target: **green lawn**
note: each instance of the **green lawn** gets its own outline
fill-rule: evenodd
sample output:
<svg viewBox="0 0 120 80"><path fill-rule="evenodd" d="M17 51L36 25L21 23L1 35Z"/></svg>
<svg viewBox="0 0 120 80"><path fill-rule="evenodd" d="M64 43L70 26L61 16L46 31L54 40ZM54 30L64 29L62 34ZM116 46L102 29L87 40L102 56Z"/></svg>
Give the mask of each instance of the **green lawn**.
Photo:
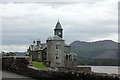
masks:
<svg viewBox="0 0 120 80"><path fill-rule="evenodd" d="M42 64L45 62L42 62L32 61L32 65L37 68L41 69L50 70L45 66Z"/></svg>

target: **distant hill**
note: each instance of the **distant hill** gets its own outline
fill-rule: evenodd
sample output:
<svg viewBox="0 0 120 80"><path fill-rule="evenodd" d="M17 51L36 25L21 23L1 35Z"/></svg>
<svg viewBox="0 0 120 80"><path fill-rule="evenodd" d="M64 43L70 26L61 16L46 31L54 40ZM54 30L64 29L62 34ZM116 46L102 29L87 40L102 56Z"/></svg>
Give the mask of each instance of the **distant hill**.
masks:
<svg viewBox="0 0 120 80"><path fill-rule="evenodd" d="M14 53L17 55L15 56L25 56L26 54L26 52L11 52ZM8 52L4 52L4 55L7 55ZM0 54L2 54L1 52Z"/></svg>
<svg viewBox="0 0 120 80"><path fill-rule="evenodd" d="M26 54L26 52L13 52L17 55L15 56L25 56Z"/></svg>
<svg viewBox="0 0 120 80"><path fill-rule="evenodd" d="M75 41L70 44L71 46L71 50L72 52L77 54L77 58L80 59L104 59L113 58L117 58L118 56L117 57L118 49L118 43L111 40L104 40L102 41L90 42L76 41Z"/></svg>

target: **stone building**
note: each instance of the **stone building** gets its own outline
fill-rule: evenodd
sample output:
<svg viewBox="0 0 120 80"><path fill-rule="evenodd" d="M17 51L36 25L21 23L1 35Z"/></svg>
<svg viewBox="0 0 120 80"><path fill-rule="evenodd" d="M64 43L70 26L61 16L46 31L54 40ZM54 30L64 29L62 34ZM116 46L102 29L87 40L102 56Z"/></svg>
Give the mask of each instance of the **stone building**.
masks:
<svg viewBox="0 0 120 80"><path fill-rule="evenodd" d="M63 36L63 30L61 25L59 21L58 21L55 27L54 31L54 35L47 38L46 43L41 43L40 39L37 40L37 44L36 45L34 40L33 43L33 45L30 45L28 50L27 51L27 52L33 61L43 61L47 62L50 66L51 67L77 67L77 62L76 64L75 58L76 54L70 52L71 50L71 46L66 44L64 39L62 38Z"/></svg>

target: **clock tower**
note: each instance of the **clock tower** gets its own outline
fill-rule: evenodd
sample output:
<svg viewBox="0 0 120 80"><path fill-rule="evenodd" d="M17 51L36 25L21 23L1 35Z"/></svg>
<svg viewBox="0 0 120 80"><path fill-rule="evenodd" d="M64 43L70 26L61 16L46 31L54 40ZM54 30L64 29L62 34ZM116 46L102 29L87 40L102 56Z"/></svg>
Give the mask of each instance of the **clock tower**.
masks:
<svg viewBox="0 0 120 80"><path fill-rule="evenodd" d="M63 30L61 25L59 21L59 19L55 27L54 31L54 35L56 35L62 38L63 37L62 34L63 34L62 31Z"/></svg>

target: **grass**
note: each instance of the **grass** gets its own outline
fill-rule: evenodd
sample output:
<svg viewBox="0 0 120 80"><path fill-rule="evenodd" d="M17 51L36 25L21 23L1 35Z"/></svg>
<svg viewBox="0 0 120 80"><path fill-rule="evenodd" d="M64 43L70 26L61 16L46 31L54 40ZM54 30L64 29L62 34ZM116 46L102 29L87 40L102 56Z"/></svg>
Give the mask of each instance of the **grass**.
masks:
<svg viewBox="0 0 120 80"><path fill-rule="evenodd" d="M44 62L43 61L39 62L35 61L32 61L32 65L37 68L41 69L50 70L45 66L43 64Z"/></svg>

